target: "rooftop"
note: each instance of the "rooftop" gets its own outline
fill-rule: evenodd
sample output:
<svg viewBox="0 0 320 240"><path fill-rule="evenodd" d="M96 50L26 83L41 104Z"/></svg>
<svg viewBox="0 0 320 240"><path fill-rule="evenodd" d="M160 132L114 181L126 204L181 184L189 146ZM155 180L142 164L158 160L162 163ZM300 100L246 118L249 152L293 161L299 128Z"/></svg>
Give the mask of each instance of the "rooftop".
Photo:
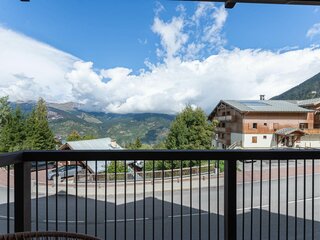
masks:
<svg viewBox="0 0 320 240"><path fill-rule="evenodd" d="M302 107L294 103L282 100L223 100L220 102L223 102L242 112L308 112L313 111Z"/></svg>
<svg viewBox="0 0 320 240"><path fill-rule="evenodd" d="M117 143L110 138L101 138L99 139L86 140L74 141L70 141L65 144L60 148L62 149L66 149L64 148L68 147L72 150L109 150L122 149Z"/></svg>

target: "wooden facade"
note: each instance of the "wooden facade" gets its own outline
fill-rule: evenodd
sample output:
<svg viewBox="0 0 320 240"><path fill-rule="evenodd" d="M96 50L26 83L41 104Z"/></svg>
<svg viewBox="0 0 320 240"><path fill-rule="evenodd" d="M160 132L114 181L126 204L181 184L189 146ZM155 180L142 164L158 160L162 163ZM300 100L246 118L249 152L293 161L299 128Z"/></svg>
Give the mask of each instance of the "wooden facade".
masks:
<svg viewBox="0 0 320 240"><path fill-rule="evenodd" d="M262 137L273 136L273 140L277 145L282 138L278 136L274 136L275 135L278 130L287 128L300 129L306 134L320 135L320 116L319 112L320 108L320 104L315 106L309 106L304 108L312 111L299 112L273 111L264 112L254 111L241 111L223 101L221 101L210 115L208 119L219 121L215 131L216 133L214 141L215 141L221 144L222 148L227 148L234 143L235 136L243 136L244 135L249 136L253 135L251 138L252 144L256 143L257 140L254 135L266 135ZM292 142L299 141L300 136L296 136L295 138L289 139ZM237 140L242 142L243 140Z"/></svg>

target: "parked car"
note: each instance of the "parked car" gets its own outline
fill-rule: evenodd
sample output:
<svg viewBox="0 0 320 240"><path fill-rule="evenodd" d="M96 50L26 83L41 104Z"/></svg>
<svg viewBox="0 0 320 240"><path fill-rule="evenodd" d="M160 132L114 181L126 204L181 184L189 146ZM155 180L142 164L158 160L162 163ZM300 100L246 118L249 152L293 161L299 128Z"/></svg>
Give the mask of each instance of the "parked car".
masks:
<svg viewBox="0 0 320 240"><path fill-rule="evenodd" d="M52 161L50 161L46 163L46 161L40 161L36 162L35 161L31 162L31 171L36 171L36 170L38 166L38 171L43 170L47 169L46 168L47 165L48 167L48 169L52 169L55 165L56 163Z"/></svg>
<svg viewBox="0 0 320 240"><path fill-rule="evenodd" d="M56 169L49 170L48 173L48 177L47 175L48 180L52 180L57 177L65 178L68 177L72 177L76 175L76 172L81 172L83 167L74 165L69 165L67 166L62 166L58 168L58 176L56 170Z"/></svg>

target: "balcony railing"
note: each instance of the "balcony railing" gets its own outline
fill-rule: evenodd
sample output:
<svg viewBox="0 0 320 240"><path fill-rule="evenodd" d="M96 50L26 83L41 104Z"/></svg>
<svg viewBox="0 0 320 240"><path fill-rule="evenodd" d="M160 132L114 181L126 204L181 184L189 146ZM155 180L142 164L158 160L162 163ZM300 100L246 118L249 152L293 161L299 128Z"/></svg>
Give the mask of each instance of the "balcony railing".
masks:
<svg viewBox="0 0 320 240"><path fill-rule="evenodd" d="M235 117L236 116L230 115L227 115L223 116L217 116L213 119L220 121L233 121Z"/></svg>
<svg viewBox="0 0 320 240"><path fill-rule="evenodd" d="M96 236L102 239L233 239L320 239L319 211L315 211L315 206L319 206L320 190L319 186L320 176L320 150L314 150L254 150L208 151L31 151L0 155L0 234L27 231L61 231L82 233ZM84 167L91 163L96 171L102 163L114 165L114 170L89 172L87 167L80 172L71 170L66 172L65 178L52 174L62 162L66 167L80 163ZM122 173L126 163L132 167L126 174ZM117 171L122 167L122 172Z"/></svg>

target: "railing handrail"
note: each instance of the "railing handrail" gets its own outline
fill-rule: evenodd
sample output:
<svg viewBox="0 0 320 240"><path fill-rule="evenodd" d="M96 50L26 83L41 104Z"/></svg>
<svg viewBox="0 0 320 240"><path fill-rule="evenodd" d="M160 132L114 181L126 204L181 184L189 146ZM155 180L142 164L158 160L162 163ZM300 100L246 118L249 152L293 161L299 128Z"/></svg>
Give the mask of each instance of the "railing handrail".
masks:
<svg viewBox="0 0 320 240"><path fill-rule="evenodd" d="M21 163L23 158L22 159L23 153L24 152L12 152L14 153L10 153L0 154L0 167L5 167L9 165L14 164Z"/></svg>
<svg viewBox="0 0 320 240"><path fill-rule="evenodd" d="M320 149L275 149L269 149L265 150L261 149L255 150L243 150L236 149L232 150L81 150L63 151L59 150L51 151L25 151L21 152L24 161L73 161L86 160L90 161L95 160L236 160L261 160L275 160L298 159L320 159ZM0 155L0 160L2 159L2 155Z"/></svg>

